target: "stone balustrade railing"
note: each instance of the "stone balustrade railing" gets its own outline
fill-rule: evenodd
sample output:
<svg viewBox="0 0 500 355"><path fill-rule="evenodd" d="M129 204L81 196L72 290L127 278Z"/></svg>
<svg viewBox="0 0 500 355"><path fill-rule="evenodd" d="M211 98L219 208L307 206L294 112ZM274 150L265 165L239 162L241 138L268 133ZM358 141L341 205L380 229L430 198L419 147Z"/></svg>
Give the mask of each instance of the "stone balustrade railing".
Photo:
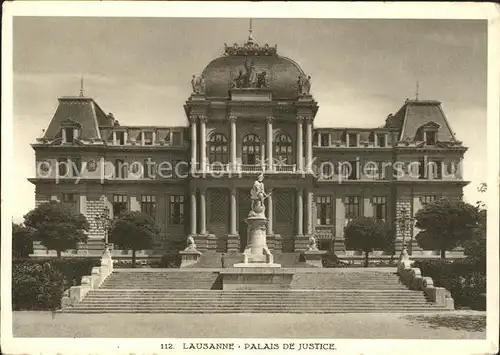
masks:
<svg viewBox="0 0 500 355"><path fill-rule="evenodd" d="M447 309L454 310L454 301L449 291L442 287L435 287L432 277L426 277L421 275L421 269L412 267L413 262L408 258L401 258L398 263L398 274L401 282L411 290L423 291L429 300L439 306L445 306Z"/></svg>
<svg viewBox="0 0 500 355"><path fill-rule="evenodd" d="M113 262L110 251L107 248L101 259L101 266L92 268L91 275L84 276L82 277L80 286L73 286L64 292L61 302L61 307L71 306L82 301L89 291L99 288L110 274L113 272Z"/></svg>

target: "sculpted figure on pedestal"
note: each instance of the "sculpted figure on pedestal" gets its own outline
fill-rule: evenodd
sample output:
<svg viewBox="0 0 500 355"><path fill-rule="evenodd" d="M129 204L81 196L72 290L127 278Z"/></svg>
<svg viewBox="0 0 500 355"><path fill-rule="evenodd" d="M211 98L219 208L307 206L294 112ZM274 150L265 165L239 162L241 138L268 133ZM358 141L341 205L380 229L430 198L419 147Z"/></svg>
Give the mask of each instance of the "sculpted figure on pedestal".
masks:
<svg viewBox="0 0 500 355"><path fill-rule="evenodd" d="M270 194L266 194L263 181L264 177L263 174L260 174L255 182L251 191L251 198L252 204L251 208L253 212L258 214L263 213L265 209L264 205L264 201Z"/></svg>

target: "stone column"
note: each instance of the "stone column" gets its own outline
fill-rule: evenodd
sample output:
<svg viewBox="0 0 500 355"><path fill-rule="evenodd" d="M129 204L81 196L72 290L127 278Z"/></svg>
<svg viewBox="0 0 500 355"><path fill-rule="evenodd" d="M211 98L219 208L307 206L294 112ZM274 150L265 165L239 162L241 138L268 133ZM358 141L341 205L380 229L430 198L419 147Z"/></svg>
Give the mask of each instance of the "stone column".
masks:
<svg viewBox="0 0 500 355"><path fill-rule="evenodd" d="M61 132L62 134L62 142L65 143L67 142L66 130L64 127Z"/></svg>
<svg viewBox="0 0 500 355"><path fill-rule="evenodd" d="M272 116L268 116L266 117L267 127L267 158L266 156L268 163L268 171L273 171L273 118Z"/></svg>
<svg viewBox="0 0 500 355"><path fill-rule="evenodd" d="M302 172L303 168L303 134L302 117L297 117L297 170Z"/></svg>
<svg viewBox="0 0 500 355"><path fill-rule="evenodd" d="M199 208L200 216L200 234L205 235L207 234L206 225L206 189L207 188L204 187L200 188L200 204Z"/></svg>
<svg viewBox="0 0 500 355"><path fill-rule="evenodd" d="M297 189L297 235L303 235L303 188L302 188Z"/></svg>
<svg viewBox="0 0 500 355"><path fill-rule="evenodd" d="M190 234L195 235L197 231L196 226L197 228L196 218L197 220L197 211L196 204L197 206L196 199L196 189L192 189L190 193L191 210L190 211Z"/></svg>
<svg viewBox="0 0 500 355"><path fill-rule="evenodd" d="M83 215L87 216L87 196L82 194L82 195L79 196L79 213L83 214Z"/></svg>
<svg viewBox="0 0 500 355"><path fill-rule="evenodd" d="M307 131L306 135L307 145L307 170L310 171L312 170L312 122L312 118L308 117L306 124Z"/></svg>
<svg viewBox="0 0 500 355"><path fill-rule="evenodd" d="M307 226L307 234L309 235L314 234L314 230L313 207L313 191L309 189L308 188L306 197L307 199L306 206Z"/></svg>
<svg viewBox="0 0 500 355"><path fill-rule="evenodd" d="M363 201L363 216L366 217L373 217L374 215L374 207L372 203L371 198L367 197L365 197Z"/></svg>
<svg viewBox="0 0 500 355"><path fill-rule="evenodd" d="M207 117L205 116L200 116L200 141L201 139L200 146L200 161L201 165L200 167L202 171L206 171L206 125Z"/></svg>
<svg viewBox="0 0 500 355"><path fill-rule="evenodd" d="M345 224L345 207L344 203L343 198L336 198L335 201L336 204L335 209L335 234L337 238L343 237L344 230Z"/></svg>
<svg viewBox="0 0 500 355"><path fill-rule="evenodd" d="M237 226L236 228L237 222L237 189L233 186L230 191L230 234L232 235L236 235L237 233Z"/></svg>
<svg viewBox="0 0 500 355"><path fill-rule="evenodd" d="M230 168L232 171L236 171L237 166L236 157L236 126L236 121L237 117L235 116L229 116L230 126L230 133L231 137L230 146Z"/></svg>
<svg viewBox="0 0 500 355"><path fill-rule="evenodd" d="M112 135L113 139L113 145L117 145L116 132L117 131L113 131Z"/></svg>
<svg viewBox="0 0 500 355"><path fill-rule="evenodd" d="M274 234L273 225L273 204L272 189L271 189L267 192L270 193L270 194L267 199L268 203L267 211L268 219L268 229L267 234L272 235Z"/></svg>
<svg viewBox="0 0 500 355"><path fill-rule="evenodd" d="M196 116L190 116L191 130L191 166L192 170L196 170L197 156L197 127Z"/></svg>

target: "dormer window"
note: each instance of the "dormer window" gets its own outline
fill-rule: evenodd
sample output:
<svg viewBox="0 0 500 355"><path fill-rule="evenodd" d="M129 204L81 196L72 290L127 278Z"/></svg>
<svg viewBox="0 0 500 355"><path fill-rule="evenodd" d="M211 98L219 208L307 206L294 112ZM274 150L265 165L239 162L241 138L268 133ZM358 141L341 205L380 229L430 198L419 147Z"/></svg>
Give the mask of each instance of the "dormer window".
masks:
<svg viewBox="0 0 500 355"><path fill-rule="evenodd" d="M438 137L437 136L439 127L441 127L436 123L432 121L427 123L419 128L420 134L416 133L422 138L426 145L435 145L437 142Z"/></svg>
<svg viewBox="0 0 500 355"><path fill-rule="evenodd" d="M74 141L74 129L72 128L64 128L65 134L63 134L63 138L65 135L64 143L73 143Z"/></svg>
<svg viewBox="0 0 500 355"><path fill-rule="evenodd" d="M182 141L181 132L177 131L175 131L171 133L171 141L172 145L177 146L181 145Z"/></svg>
<svg viewBox="0 0 500 355"><path fill-rule="evenodd" d="M125 132L121 131L123 132L115 132L116 142L115 144L118 145L124 145L125 143Z"/></svg>

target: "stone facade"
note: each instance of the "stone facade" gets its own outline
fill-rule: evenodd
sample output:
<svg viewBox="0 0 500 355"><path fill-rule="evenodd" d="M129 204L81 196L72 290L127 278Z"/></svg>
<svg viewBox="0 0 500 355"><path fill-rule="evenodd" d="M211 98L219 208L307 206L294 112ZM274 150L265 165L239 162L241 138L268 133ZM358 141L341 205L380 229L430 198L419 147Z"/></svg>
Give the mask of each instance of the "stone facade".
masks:
<svg viewBox="0 0 500 355"><path fill-rule="evenodd" d="M264 173L266 189L273 190L267 201L269 249L287 252L306 250L309 236L314 235L321 247L331 242L338 253L345 253L344 229L348 221L361 215L383 220L396 230L399 250L403 241L413 240L418 231L410 220L404 228L399 224L404 210L411 219L424 204L438 197L461 198L463 186L467 184L458 173L448 174L448 169L461 163L466 148L455 138L438 101L407 100L397 112L388 116L382 127L368 129L334 128L315 128L314 122L319 106L309 91L310 81L298 64L275 53L262 55L257 51L249 59L248 42L244 50L231 52L211 62L203 71L184 106L187 120L185 127L122 126L112 114L106 114L93 99L86 97L62 97L46 132L34 145L38 175L29 180L36 185L36 205L51 200L73 200L78 211L86 215L91 225L89 236L95 240L103 239L104 232L97 220L107 206L111 218L124 210L143 211L155 218L162 232L156 248L167 248L170 242L182 243L188 236L193 236L200 251L213 250L224 252L242 251L246 244L246 218L250 209L249 190L258 174ZM273 74L269 82L233 82L233 72L248 70L248 59L261 74L267 71ZM441 166L428 171L420 168L436 161ZM395 164L400 162L404 168L400 174ZM165 163L170 164L170 173L165 174ZM342 163L350 163L350 168L346 170ZM64 169L63 162L74 164Z"/></svg>

